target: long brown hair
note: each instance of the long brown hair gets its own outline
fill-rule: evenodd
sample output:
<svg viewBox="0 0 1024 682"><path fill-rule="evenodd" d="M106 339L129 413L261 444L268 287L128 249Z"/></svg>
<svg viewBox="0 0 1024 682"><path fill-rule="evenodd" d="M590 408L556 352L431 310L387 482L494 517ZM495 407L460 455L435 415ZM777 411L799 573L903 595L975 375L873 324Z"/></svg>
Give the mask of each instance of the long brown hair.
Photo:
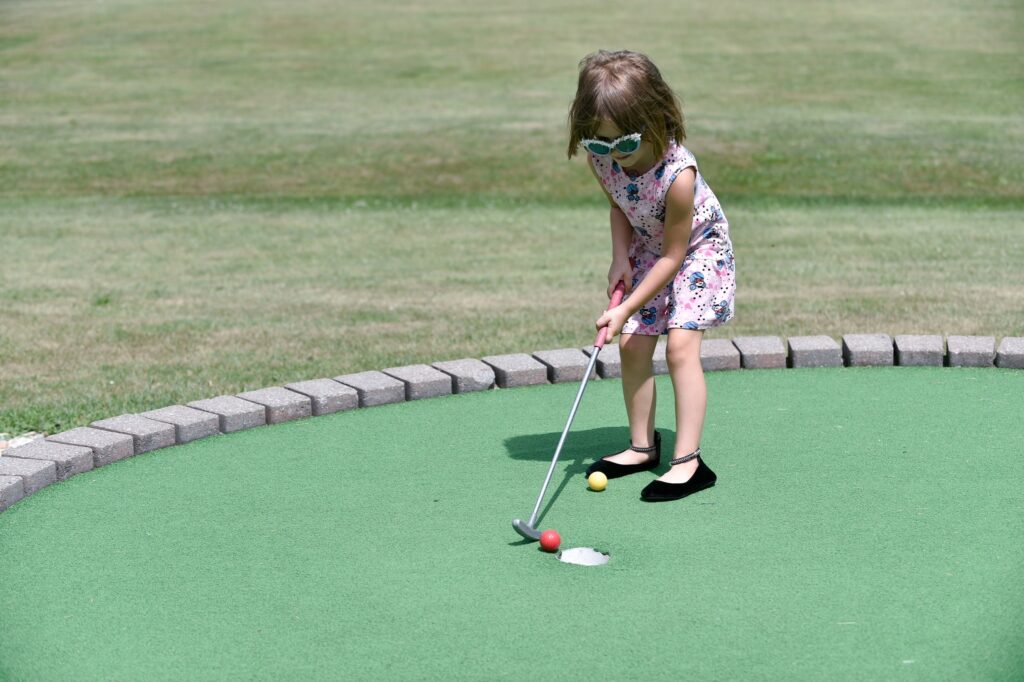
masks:
<svg viewBox="0 0 1024 682"><path fill-rule="evenodd" d="M685 139L685 128L680 101L663 79L658 69L647 56L637 52L600 50L587 56L580 62L577 92L569 112L569 135L568 158L574 157L582 139L593 137L603 120L610 120L624 134L643 131L643 139L652 143L656 158L662 157L673 139L680 143Z"/></svg>

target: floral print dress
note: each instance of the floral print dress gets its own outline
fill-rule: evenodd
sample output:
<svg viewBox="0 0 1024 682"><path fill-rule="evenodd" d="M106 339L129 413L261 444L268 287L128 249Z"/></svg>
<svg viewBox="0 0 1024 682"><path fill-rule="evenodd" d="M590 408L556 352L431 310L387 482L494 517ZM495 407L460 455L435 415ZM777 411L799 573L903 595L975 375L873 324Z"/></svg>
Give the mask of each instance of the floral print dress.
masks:
<svg viewBox="0 0 1024 682"><path fill-rule="evenodd" d="M609 156L587 155L604 187L627 217L634 230L629 254L634 273L633 288L647 275L661 254L664 231L666 193L673 182L684 169L692 167L696 173L693 222L686 255L679 272L669 284L627 321L622 330L622 334L660 335L672 328L703 330L726 323L733 317L736 284L735 261L726 218L716 197L699 172L695 158L689 150L673 141L660 162L643 174L633 174L622 168Z"/></svg>

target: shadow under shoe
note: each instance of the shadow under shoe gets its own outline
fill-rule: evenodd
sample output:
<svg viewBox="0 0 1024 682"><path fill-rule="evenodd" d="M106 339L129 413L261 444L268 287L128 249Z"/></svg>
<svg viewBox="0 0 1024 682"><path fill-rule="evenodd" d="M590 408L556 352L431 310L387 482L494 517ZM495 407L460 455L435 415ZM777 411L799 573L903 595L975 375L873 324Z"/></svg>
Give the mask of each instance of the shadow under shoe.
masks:
<svg viewBox="0 0 1024 682"><path fill-rule="evenodd" d="M655 430L654 437L654 445L646 448L638 448L630 444L630 449L640 453L655 453L647 461L630 465L611 462L603 458L591 464L586 471L586 477L595 472L601 472L609 479L617 478L632 474L653 469L660 465L661 447L661 434ZM611 453L610 457L620 453Z"/></svg>
<svg viewBox="0 0 1024 682"><path fill-rule="evenodd" d="M674 484L656 480L647 485L641 492L641 499L650 502L669 501L681 499L689 495L713 486L717 480L716 474L700 458L700 449L691 455L672 460L672 464L677 464L694 458L698 458L698 466L691 478L685 482Z"/></svg>

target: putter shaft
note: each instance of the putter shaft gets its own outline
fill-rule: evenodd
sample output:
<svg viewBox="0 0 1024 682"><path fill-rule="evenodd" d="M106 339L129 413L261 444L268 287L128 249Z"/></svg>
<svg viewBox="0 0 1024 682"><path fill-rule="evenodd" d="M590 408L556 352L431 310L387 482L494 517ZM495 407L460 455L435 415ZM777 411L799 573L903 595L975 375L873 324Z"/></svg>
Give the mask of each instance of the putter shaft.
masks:
<svg viewBox="0 0 1024 682"><path fill-rule="evenodd" d="M542 502L565 441L579 406L590 376L595 366L601 348L595 344L588 366L569 414L568 419L557 445L553 458L528 524L529 528L534 528Z"/></svg>
<svg viewBox="0 0 1024 682"><path fill-rule="evenodd" d="M526 525L519 519L513 520L513 528L526 539L538 540L540 535L535 526L542 502L565 441L582 398L588 381L596 365L599 353L603 347L607 337L608 329L606 325L598 331L594 344L594 348L564 429L559 440L544 482L529 521ZM625 290L625 282L619 281L614 289L607 310L611 310L623 301Z"/></svg>

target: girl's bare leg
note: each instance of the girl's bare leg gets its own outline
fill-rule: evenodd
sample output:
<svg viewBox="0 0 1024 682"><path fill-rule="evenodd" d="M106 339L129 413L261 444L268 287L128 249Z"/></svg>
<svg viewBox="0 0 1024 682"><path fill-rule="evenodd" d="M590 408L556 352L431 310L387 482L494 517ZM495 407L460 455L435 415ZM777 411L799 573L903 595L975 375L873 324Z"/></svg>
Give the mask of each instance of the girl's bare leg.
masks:
<svg viewBox="0 0 1024 682"><path fill-rule="evenodd" d="M677 434L673 458L690 454L700 446L707 401L707 391L700 359L700 349L703 332L696 330L670 329L668 335L667 358L674 391ZM667 483L683 483L690 479L697 468L699 462L695 459L675 466L658 479Z"/></svg>
<svg viewBox="0 0 1024 682"><path fill-rule="evenodd" d="M652 362L653 354L659 337L630 334L622 334L619 341L621 361L623 394L630 428L631 443L637 447L646 447L653 445L653 441L656 401L656 394ZM653 453L638 453L629 448L620 453L604 459L609 461L627 465L643 463L653 457Z"/></svg>

